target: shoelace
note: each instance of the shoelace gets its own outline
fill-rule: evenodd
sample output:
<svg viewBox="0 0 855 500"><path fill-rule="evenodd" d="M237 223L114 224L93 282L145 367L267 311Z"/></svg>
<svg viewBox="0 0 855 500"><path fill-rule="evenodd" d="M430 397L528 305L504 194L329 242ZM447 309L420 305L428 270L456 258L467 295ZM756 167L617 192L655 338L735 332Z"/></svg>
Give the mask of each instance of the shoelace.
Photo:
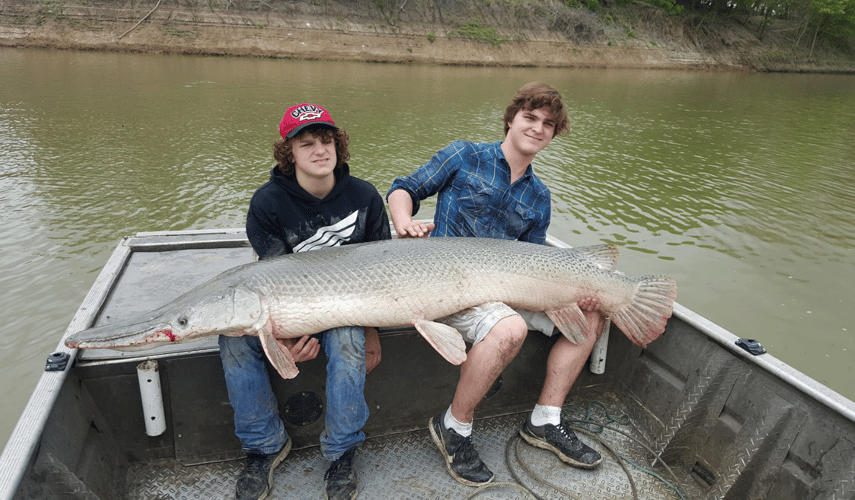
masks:
<svg viewBox="0 0 855 500"><path fill-rule="evenodd" d="M464 462L468 462L472 459L478 456L477 452L473 446L471 436L468 436L462 440L455 450L453 456L455 460L459 460Z"/></svg>
<svg viewBox="0 0 855 500"><path fill-rule="evenodd" d="M567 440L572 449L577 449L581 448L581 442L575 434L575 432L572 436L568 433L562 423L556 426L557 429Z"/></svg>
<svg viewBox="0 0 855 500"><path fill-rule="evenodd" d="M263 475L264 469L265 455L248 454L247 457L246 469L243 475L251 477L257 475Z"/></svg>
<svg viewBox="0 0 855 500"><path fill-rule="evenodd" d="M349 475L352 468L351 460L356 448L352 448L349 450L332 464L325 474L324 479L327 480L333 477L337 478L342 475L347 476Z"/></svg>

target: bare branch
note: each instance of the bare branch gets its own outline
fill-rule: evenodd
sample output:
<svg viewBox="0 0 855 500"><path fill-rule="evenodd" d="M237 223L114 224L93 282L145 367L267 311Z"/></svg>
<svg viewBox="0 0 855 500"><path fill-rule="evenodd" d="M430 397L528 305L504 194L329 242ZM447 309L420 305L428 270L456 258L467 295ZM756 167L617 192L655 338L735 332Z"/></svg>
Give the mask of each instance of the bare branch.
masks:
<svg viewBox="0 0 855 500"><path fill-rule="evenodd" d="M120 39L122 38L137 27L140 23L146 19L157 9L160 4L162 0L158 0L157 4L154 7L149 13L137 22L134 26L118 37Z"/></svg>

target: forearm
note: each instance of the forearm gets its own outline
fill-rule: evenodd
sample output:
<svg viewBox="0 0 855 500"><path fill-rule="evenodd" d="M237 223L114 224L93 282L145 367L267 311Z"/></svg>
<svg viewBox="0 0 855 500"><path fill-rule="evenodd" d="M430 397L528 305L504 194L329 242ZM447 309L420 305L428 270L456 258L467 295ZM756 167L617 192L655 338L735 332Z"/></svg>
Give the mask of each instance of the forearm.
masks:
<svg viewBox="0 0 855 500"><path fill-rule="evenodd" d="M365 348L366 372L369 373L380 363L382 355L381 345L379 339L379 333L377 329L373 327L364 327L365 337Z"/></svg>
<svg viewBox="0 0 855 500"><path fill-rule="evenodd" d="M434 227L433 222L427 223L412 220L413 206L413 202L409 193L406 190L398 189L389 194L388 199L392 221L396 232L399 238L414 237L426 237Z"/></svg>
<svg viewBox="0 0 855 500"><path fill-rule="evenodd" d="M398 189L388 195L388 201L391 217L393 224L397 230L412 221L413 209L411 196L406 190Z"/></svg>

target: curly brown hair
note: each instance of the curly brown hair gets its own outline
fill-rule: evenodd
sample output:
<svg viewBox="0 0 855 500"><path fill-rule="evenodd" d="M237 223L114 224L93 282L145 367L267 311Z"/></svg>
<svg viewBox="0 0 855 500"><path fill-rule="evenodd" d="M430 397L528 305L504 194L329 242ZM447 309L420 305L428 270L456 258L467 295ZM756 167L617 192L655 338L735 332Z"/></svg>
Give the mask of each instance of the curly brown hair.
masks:
<svg viewBox="0 0 855 500"><path fill-rule="evenodd" d="M558 91L549 85L537 82L531 82L519 89L506 109L504 117L504 132L506 136L509 130L509 124L520 110L535 110L544 107L548 107L555 120L554 136L557 136L569 130L570 126L570 121L563 104L562 98Z"/></svg>
<svg viewBox="0 0 855 500"><path fill-rule="evenodd" d="M340 169L343 164L351 157L348 149L349 135L342 129L333 129L323 126L312 126L305 129L292 138L279 140L273 144L274 157L282 173L286 175L293 175L295 172L295 165L292 150L294 141L307 133L311 134L316 138L321 138L321 140L334 140L336 146L337 160L335 168Z"/></svg>

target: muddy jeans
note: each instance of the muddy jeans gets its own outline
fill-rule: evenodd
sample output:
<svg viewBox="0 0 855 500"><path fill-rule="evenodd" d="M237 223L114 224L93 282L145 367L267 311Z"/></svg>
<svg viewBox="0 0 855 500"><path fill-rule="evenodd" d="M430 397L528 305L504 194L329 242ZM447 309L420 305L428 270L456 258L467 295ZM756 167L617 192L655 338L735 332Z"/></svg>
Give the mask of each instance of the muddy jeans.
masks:
<svg viewBox="0 0 855 500"><path fill-rule="evenodd" d="M257 336L228 337L219 336L220 351L230 402L234 410L235 433L242 443L242 450L268 454L277 451L287 440L287 436L265 366L265 355ZM362 428L368 419L369 411L364 396L364 384L366 375L364 329L360 327L341 327L316 334L327 357L326 406L325 429L321 435L321 452L327 460L334 461L351 447L361 444L365 438Z"/></svg>

